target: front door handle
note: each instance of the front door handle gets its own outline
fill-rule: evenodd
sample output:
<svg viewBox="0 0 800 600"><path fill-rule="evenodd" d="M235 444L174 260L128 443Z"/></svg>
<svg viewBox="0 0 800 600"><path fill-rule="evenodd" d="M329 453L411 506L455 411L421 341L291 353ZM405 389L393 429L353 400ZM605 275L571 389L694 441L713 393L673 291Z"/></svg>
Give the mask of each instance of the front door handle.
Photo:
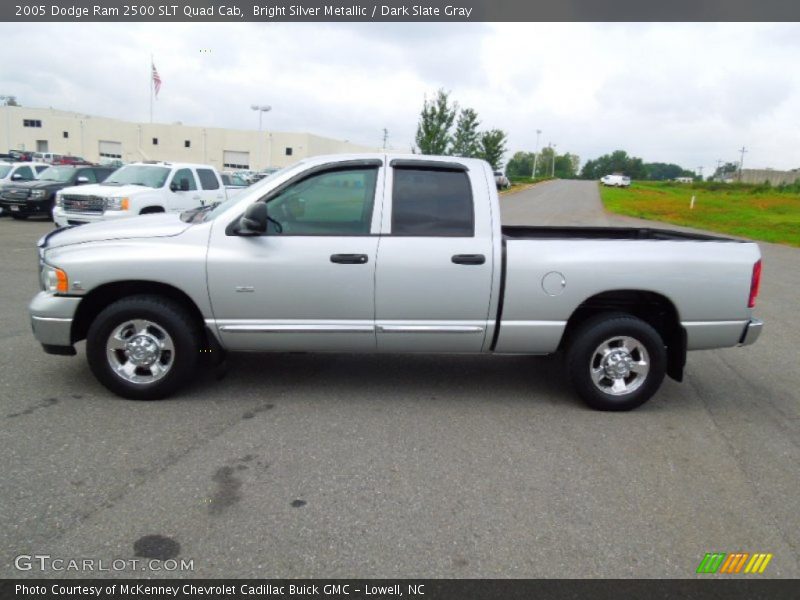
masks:
<svg viewBox="0 0 800 600"><path fill-rule="evenodd" d="M330 260L332 263L343 264L366 264L368 261L368 256L365 254L334 254L330 256Z"/></svg>
<svg viewBox="0 0 800 600"><path fill-rule="evenodd" d="M452 262L456 264L469 265L480 265L484 264L486 260L484 254L461 254L452 256Z"/></svg>

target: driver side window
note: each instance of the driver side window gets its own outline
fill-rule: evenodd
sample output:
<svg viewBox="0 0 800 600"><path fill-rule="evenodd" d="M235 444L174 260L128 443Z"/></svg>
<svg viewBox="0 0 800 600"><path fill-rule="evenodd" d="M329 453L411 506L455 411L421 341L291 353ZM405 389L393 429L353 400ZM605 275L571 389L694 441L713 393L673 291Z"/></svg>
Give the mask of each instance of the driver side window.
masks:
<svg viewBox="0 0 800 600"><path fill-rule="evenodd" d="M334 170L319 173L292 184L267 202L270 221L269 235L328 235L339 236L366 235L370 233L376 181L378 172L377 166Z"/></svg>
<svg viewBox="0 0 800 600"><path fill-rule="evenodd" d="M173 183L177 184L179 189L183 189L181 181L186 180L188 183L188 190L193 191L197 189L197 186L193 175L190 169L185 168L177 171L173 178Z"/></svg>

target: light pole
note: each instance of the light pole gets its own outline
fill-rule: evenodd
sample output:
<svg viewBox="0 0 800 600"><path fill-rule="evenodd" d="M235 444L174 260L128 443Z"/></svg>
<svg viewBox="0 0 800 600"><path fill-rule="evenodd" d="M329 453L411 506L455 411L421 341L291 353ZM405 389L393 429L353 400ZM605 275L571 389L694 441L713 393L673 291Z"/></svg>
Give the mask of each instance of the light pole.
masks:
<svg viewBox="0 0 800 600"><path fill-rule="evenodd" d="M259 116L258 143L257 141L257 158L256 163L260 165L261 145L262 119L263 113L268 112L272 109L270 105L251 105L251 109L258 112Z"/></svg>
<svg viewBox="0 0 800 600"><path fill-rule="evenodd" d="M536 143L534 155L533 169L532 174L532 178L536 178L536 171L538 155L539 137L542 132L539 128L536 131L537 136L536 139Z"/></svg>
<svg viewBox="0 0 800 600"><path fill-rule="evenodd" d="M551 177L555 178L554 177L555 164L556 152L556 145L551 143L550 146L552 149L552 164Z"/></svg>

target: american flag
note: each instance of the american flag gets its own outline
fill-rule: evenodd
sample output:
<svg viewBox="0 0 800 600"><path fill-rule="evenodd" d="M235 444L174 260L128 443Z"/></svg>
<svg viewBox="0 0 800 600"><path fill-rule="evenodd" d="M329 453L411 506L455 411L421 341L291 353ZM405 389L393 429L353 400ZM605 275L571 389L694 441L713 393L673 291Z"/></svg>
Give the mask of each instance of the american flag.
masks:
<svg viewBox="0 0 800 600"><path fill-rule="evenodd" d="M155 96L157 98L159 92L161 87L162 81L154 64L155 63L151 63L152 69L152 79Z"/></svg>

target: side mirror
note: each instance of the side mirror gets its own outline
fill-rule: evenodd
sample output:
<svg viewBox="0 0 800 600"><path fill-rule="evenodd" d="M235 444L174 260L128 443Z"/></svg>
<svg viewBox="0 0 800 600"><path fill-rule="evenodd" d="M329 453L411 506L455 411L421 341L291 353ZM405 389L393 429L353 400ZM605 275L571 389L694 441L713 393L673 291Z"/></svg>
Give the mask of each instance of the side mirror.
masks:
<svg viewBox="0 0 800 600"><path fill-rule="evenodd" d="M15 173L11 176L11 180L14 181L18 181L23 179L22 175L19 174L19 173Z"/></svg>
<svg viewBox="0 0 800 600"><path fill-rule="evenodd" d="M189 180L184 178L180 180L180 191L189 191Z"/></svg>
<svg viewBox="0 0 800 600"><path fill-rule="evenodd" d="M254 236L263 234L267 232L268 215L267 206L264 202L257 202L249 206L246 210L243 216L239 219L238 235L247 236Z"/></svg>
<svg viewBox="0 0 800 600"><path fill-rule="evenodd" d="M187 178L183 178L179 180L173 180L170 185L170 190L174 192L183 191L189 191L189 182Z"/></svg>
<svg viewBox="0 0 800 600"><path fill-rule="evenodd" d="M77 184L85 184L89 182L89 180L87 177L83 176L79 176L76 181Z"/></svg>

